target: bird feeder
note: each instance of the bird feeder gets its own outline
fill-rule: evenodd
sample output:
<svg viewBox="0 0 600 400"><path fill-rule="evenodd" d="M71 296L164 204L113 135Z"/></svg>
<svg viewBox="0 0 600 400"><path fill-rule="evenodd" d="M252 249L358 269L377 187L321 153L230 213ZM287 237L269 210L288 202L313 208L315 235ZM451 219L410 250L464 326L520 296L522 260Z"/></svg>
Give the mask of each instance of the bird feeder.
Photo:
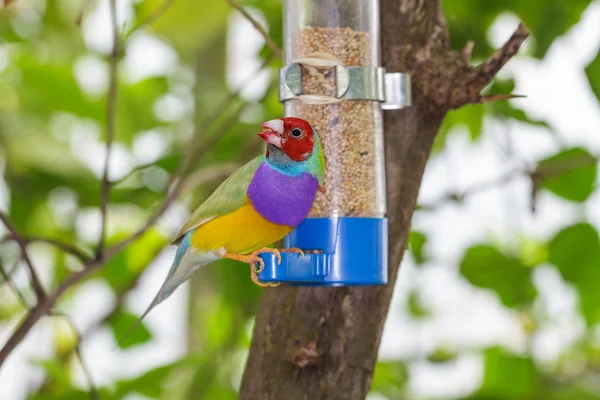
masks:
<svg viewBox="0 0 600 400"><path fill-rule="evenodd" d="M285 115L305 118L316 130L322 143L326 164L324 184L318 193L308 217L284 239L284 248L296 247L305 251L305 256L283 252L281 264L271 253L261 254L266 266L259 274L259 279L264 282L325 286L374 285L387 283L387 225L385 195L385 175L382 110L403 108L410 105L410 76L400 73L387 73L380 65L379 42L379 4L377 0L284 0L285 58L279 75L279 100L285 104Z"/></svg>

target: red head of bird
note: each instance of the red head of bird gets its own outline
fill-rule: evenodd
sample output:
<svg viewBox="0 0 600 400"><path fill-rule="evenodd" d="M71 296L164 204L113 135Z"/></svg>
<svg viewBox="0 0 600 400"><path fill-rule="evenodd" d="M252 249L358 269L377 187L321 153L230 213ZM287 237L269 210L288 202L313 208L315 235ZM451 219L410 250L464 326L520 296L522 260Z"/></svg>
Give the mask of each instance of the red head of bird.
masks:
<svg viewBox="0 0 600 400"><path fill-rule="evenodd" d="M305 120L293 117L286 117L284 118L276 119L260 124L265 129L259 135L266 143L282 150L292 161L299 162L308 160L313 153L316 139L315 133L311 125ZM267 148L267 158L269 155L269 145Z"/></svg>

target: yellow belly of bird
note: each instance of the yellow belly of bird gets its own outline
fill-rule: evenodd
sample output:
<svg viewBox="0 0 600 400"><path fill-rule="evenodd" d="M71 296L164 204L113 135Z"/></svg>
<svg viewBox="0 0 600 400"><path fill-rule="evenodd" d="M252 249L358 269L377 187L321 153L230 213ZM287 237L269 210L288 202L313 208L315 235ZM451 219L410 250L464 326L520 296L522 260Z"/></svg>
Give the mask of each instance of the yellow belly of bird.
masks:
<svg viewBox="0 0 600 400"><path fill-rule="evenodd" d="M241 254L248 254L263 247L268 246L281 239L294 229L289 226L272 223L259 214L248 201L239 209L233 212L216 218L198 227L193 234L191 239L192 245L196 250L207 251L214 251L223 248L230 253Z"/></svg>

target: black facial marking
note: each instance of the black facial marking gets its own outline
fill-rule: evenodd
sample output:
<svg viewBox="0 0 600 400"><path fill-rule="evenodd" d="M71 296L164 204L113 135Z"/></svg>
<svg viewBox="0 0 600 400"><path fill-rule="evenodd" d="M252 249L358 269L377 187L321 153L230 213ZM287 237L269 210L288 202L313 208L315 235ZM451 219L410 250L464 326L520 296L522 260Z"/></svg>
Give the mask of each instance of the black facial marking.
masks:
<svg viewBox="0 0 600 400"><path fill-rule="evenodd" d="M290 165L294 163L294 161L280 148L272 144L267 144L268 156L269 161L275 164L282 165L280 166Z"/></svg>

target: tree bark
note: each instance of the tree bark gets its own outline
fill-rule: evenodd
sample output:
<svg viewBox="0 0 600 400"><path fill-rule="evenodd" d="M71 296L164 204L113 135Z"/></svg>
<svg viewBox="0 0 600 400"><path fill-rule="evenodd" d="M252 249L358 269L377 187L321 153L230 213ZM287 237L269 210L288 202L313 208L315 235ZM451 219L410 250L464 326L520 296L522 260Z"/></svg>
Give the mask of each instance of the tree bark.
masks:
<svg viewBox="0 0 600 400"><path fill-rule="evenodd" d="M387 204L389 223L389 283L383 286L320 288L282 286L265 290L256 321L250 352L240 391L240 398L251 400L282 399L342 399L347 400L364 399L369 391L383 328L410 229L410 224L425 167L434 139L446 112L468 103L478 103L483 100L479 93L517 49L527 36L527 31L521 25L509 41L511 47L498 52L482 65L473 69L469 64L469 44L463 53L450 50L448 33L439 0L381 0L381 26L383 65L388 71L411 72L413 85L413 108L384 112L387 186Z"/></svg>

